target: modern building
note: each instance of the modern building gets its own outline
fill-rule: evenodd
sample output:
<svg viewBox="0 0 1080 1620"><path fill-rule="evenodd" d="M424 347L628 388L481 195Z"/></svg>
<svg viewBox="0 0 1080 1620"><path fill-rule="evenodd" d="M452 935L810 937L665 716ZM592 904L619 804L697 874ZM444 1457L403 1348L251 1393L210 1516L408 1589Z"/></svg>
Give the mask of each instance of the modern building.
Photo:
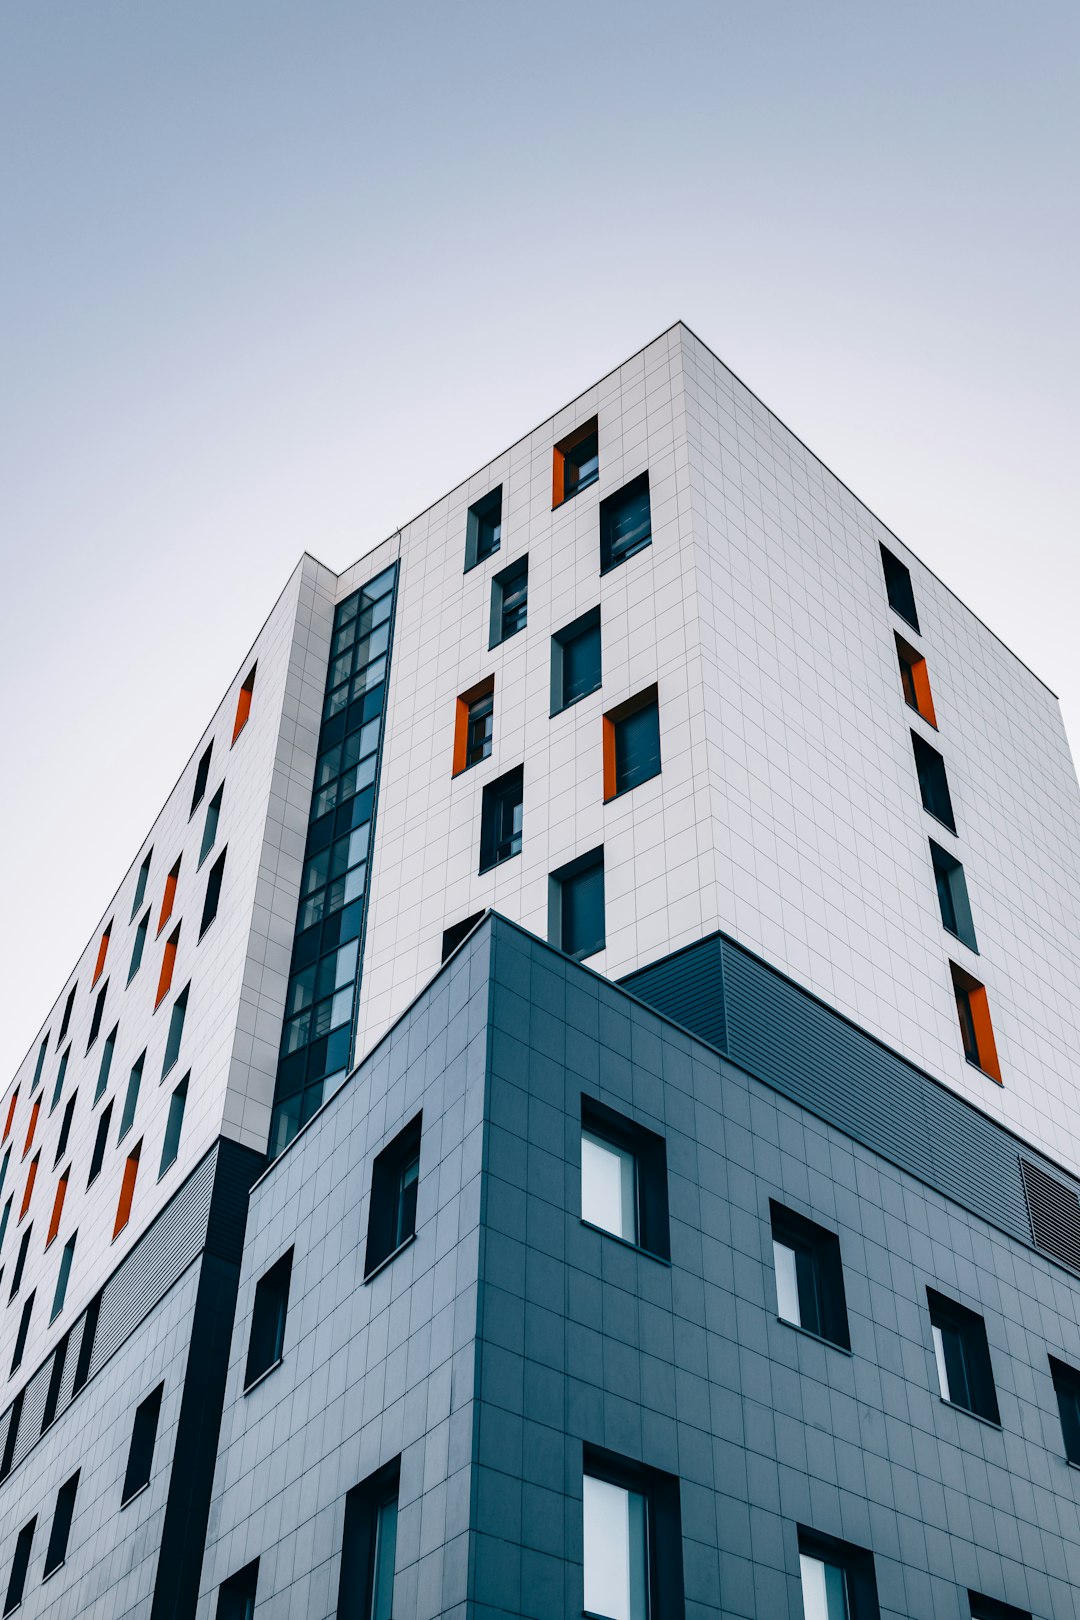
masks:
<svg viewBox="0 0 1080 1620"><path fill-rule="evenodd" d="M0 1102L0 1613L144 1620L494 1620L494 1616L808 1620L1074 1620L1080 1603L1080 1115L1071 1059L1080 1042L1080 794L1055 697L680 323L339 575L303 556Z"/></svg>

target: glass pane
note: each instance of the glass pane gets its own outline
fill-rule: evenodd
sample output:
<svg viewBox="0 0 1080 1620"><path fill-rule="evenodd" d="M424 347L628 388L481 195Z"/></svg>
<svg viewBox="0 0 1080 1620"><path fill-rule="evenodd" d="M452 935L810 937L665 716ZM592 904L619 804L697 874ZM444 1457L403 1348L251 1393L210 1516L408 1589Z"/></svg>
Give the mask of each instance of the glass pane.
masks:
<svg viewBox="0 0 1080 1620"><path fill-rule="evenodd" d="M394 1574L396 1554L397 1499L393 1497L385 1501L378 1510L374 1559L374 1575L371 1614L373 1620L392 1620Z"/></svg>
<svg viewBox="0 0 1080 1620"><path fill-rule="evenodd" d="M618 721L615 726L616 786L618 791L625 791L655 776L660 770L660 742L658 706L653 702Z"/></svg>
<svg viewBox="0 0 1080 1620"><path fill-rule="evenodd" d="M947 1401L951 1399L948 1375L946 1365L943 1337L941 1328L934 1324L932 1328L932 1334L939 1385L940 1395Z"/></svg>
<svg viewBox="0 0 1080 1620"><path fill-rule="evenodd" d="M802 1325L799 1301L795 1250L774 1239L773 1244L774 1262L778 1304L778 1313L781 1318L796 1325Z"/></svg>
<svg viewBox="0 0 1080 1620"><path fill-rule="evenodd" d="M352 1019L353 990L351 985L336 994L333 1000L330 1024L330 1028L335 1028L347 1023Z"/></svg>
<svg viewBox="0 0 1080 1620"><path fill-rule="evenodd" d="M575 637L563 645L563 704L568 705L580 697L597 689L601 683L601 630L596 626Z"/></svg>
<svg viewBox="0 0 1080 1620"><path fill-rule="evenodd" d="M358 939L353 939L337 951L335 981L338 988L351 983L355 980L358 957Z"/></svg>
<svg viewBox="0 0 1080 1620"><path fill-rule="evenodd" d="M800 1569L805 1620L848 1620L849 1612L846 1594L846 1577L842 1568L805 1554L800 1554Z"/></svg>
<svg viewBox="0 0 1080 1620"><path fill-rule="evenodd" d="M348 904L351 900L356 899L363 892L366 873L366 864L360 864L349 872L345 880L344 891L344 903Z"/></svg>
<svg viewBox="0 0 1080 1620"><path fill-rule="evenodd" d="M609 1620L647 1620L645 1522L645 1500L642 1495L585 1474L583 1481L584 1544L584 1610Z"/></svg>
<svg viewBox="0 0 1080 1620"><path fill-rule="evenodd" d="M567 954L581 958L590 955L603 948L605 943L604 892L603 867L599 863L584 871L563 880L561 897L562 915L562 948Z"/></svg>
<svg viewBox="0 0 1080 1620"><path fill-rule="evenodd" d="M633 1154L583 1130L582 1135L582 1219L632 1243L637 1243L635 1164Z"/></svg>

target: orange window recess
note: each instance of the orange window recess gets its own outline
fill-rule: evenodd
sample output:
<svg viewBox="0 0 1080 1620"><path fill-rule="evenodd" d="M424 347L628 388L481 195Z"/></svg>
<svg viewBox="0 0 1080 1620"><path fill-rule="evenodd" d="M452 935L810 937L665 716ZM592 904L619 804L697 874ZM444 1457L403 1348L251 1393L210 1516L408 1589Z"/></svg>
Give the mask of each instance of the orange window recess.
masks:
<svg viewBox="0 0 1080 1620"><path fill-rule="evenodd" d="M24 1159L28 1154L33 1143L41 1105L41 1099L39 1096L34 1102L32 1109L22 1155Z"/></svg>
<svg viewBox="0 0 1080 1620"><path fill-rule="evenodd" d="M553 475L552 508L557 508L578 491L597 481L599 474L598 445L598 420L595 416L556 444L553 453Z"/></svg>
<svg viewBox="0 0 1080 1620"><path fill-rule="evenodd" d="M96 985L104 969L111 934L112 920L111 919L101 936L94 970L91 983L91 989Z"/></svg>
<svg viewBox="0 0 1080 1620"><path fill-rule="evenodd" d="M985 986L951 961L950 967L958 1016L966 1060L999 1084L1003 1084Z"/></svg>
<svg viewBox="0 0 1080 1620"><path fill-rule="evenodd" d="M174 865L167 876L164 891L162 905L156 932L160 934L173 912L182 857L178 857Z"/></svg>
<svg viewBox="0 0 1080 1620"><path fill-rule="evenodd" d="M133 1149L126 1159L113 1234L114 1240L128 1223L130 1217L142 1145L141 1140Z"/></svg>
<svg viewBox="0 0 1080 1620"><path fill-rule="evenodd" d="M247 722L250 713L257 663L252 667L243 684L238 695L237 707L232 736L232 744L236 741Z"/></svg>
<svg viewBox="0 0 1080 1620"><path fill-rule="evenodd" d="M936 717L925 658L898 634L895 638L903 691L907 704L937 730Z"/></svg>
<svg viewBox="0 0 1080 1620"><path fill-rule="evenodd" d="M29 1167L18 1219L22 1220L29 1209L37 1174L40 1158L40 1150L34 1157Z"/></svg>
<svg viewBox="0 0 1080 1620"><path fill-rule="evenodd" d="M660 773L660 758L658 684L654 684L602 716L603 794L605 804L639 782Z"/></svg>
<svg viewBox="0 0 1080 1620"><path fill-rule="evenodd" d="M46 1249L50 1245L58 1233L70 1174L70 1165L63 1173L58 1181L46 1239Z"/></svg>
<svg viewBox="0 0 1080 1620"><path fill-rule="evenodd" d="M10 1098L6 1121L3 1133L2 1142L6 1142L11 1132L13 1123L14 1116L19 1094L19 1088L17 1087Z"/></svg>
<svg viewBox="0 0 1080 1620"><path fill-rule="evenodd" d="M168 994L171 987L180 933L179 923L165 944L154 1007L156 1011Z"/></svg>
<svg viewBox="0 0 1080 1620"><path fill-rule="evenodd" d="M458 696L456 703L452 775L456 776L490 752L490 738L492 705L484 700L493 699L495 680L493 674ZM478 711L470 726L470 711L475 705Z"/></svg>

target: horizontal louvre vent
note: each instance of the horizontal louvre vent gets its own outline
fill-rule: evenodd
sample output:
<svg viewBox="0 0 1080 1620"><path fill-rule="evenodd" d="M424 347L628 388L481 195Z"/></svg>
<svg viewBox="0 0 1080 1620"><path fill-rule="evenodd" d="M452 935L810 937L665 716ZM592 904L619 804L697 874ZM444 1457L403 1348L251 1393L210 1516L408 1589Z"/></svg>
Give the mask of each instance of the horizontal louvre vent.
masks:
<svg viewBox="0 0 1080 1620"><path fill-rule="evenodd" d="M1075 1188L1048 1174L1036 1164L1020 1156L1020 1166L1034 1241L1040 1248L1075 1271L1080 1272L1080 1196Z"/></svg>

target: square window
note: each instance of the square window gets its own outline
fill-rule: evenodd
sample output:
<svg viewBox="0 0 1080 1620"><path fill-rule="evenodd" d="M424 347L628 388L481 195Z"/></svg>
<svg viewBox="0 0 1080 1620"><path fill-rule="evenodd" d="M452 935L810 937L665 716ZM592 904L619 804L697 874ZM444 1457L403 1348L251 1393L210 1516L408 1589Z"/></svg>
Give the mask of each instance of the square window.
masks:
<svg viewBox="0 0 1080 1620"><path fill-rule="evenodd" d="M154 1452L164 1385L160 1384L136 1407L121 1502L122 1507L148 1484L151 1477Z"/></svg>
<svg viewBox="0 0 1080 1620"><path fill-rule="evenodd" d="M999 1426L1000 1420L984 1321L982 1317L931 1289L927 1289L932 1338L939 1388L942 1399Z"/></svg>
<svg viewBox="0 0 1080 1620"><path fill-rule="evenodd" d="M955 834L956 826L944 760L941 754L913 730L911 736L923 808Z"/></svg>
<svg viewBox="0 0 1080 1620"><path fill-rule="evenodd" d="M468 508L465 565L466 572L498 551L501 544L502 510L502 487L501 485Z"/></svg>
<svg viewBox="0 0 1080 1620"><path fill-rule="evenodd" d="M583 1448L583 1576L584 1614L604 1620L666 1620L683 1614L684 1597L679 1479L588 1445Z"/></svg>
<svg viewBox="0 0 1080 1620"><path fill-rule="evenodd" d="M551 714L555 715L601 687L601 645L600 610L597 606L554 635L551 644Z"/></svg>
<svg viewBox="0 0 1080 1620"><path fill-rule="evenodd" d="M605 574L651 544L651 511L648 473L644 472L600 503L600 573Z"/></svg>
<svg viewBox="0 0 1080 1620"><path fill-rule="evenodd" d="M771 1222L778 1314L785 1321L845 1349L850 1349L850 1343L839 1241L836 1234L770 1200Z"/></svg>
<svg viewBox="0 0 1080 1620"><path fill-rule="evenodd" d="M557 443L553 455L553 510L599 479L598 432L598 419L594 417Z"/></svg>
<svg viewBox="0 0 1080 1620"><path fill-rule="evenodd" d="M907 704L918 713L930 725L937 729L936 716L928 677L926 660L918 651L897 634L895 638L903 693Z"/></svg>
<svg viewBox="0 0 1080 1620"><path fill-rule="evenodd" d="M220 1587L214 1620L253 1620L256 1602L259 1559L257 1558L228 1578Z"/></svg>
<svg viewBox="0 0 1080 1620"><path fill-rule="evenodd" d="M398 1458L349 1491L346 1497L337 1620L392 1620L395 1576L400 1462Z"/></svg>
<svg viewBox="0 0 1080 1620"><path fill-rule="evenodd" d="M455 776L488 758L492 752L493 735L494 677L490 676L457 697L456 701L453 764L453 772Z"/></svg>
<svg viewBox="0 0 1080 1620"><path fill-rule="evenodd" d="M365 1278L369 1277L415 1235L422 1126L422 1114L418 1114L374 1159L365 1264Z"/></svg>
<svg viewBox="0 0 1080 1620"><path fill-rule="evenodd" d="M528 558L524 557L512 564L493 577L492 584L490 618L490 648L496 647L524 628L527 620L528 576Z"/></svg>
<svg viewBox="0 0 1080 1620"><path fill-rule="evenodd" d="M985 987L979 981L955 964L949 963L964 1052L967 1061L1001 1085L1002 1079Z"/></svg>
<svg viewBox="0 0 1080 1620"><path fill-rule="evenodd" d="M658 687L654 685L603 716L603 737L604 799L606 803L661 773L661 757L658 698Z"/></svg>
<svg viewBox="0 0 1080 1620"><path fill-rule="evenodd" d="M910 572L906 565L882 544L880 551L889 604L917 633L920 629Z"/></svg>
<svg viewBox="0 0 1080 1620"><path fill-rule="evenodd" d="M670 1252L665 1141L662 1137L593 1099L581 1096L581 1220L662 1259L670 1260Z"/></svg>
<svg viewBox="0 0 1080 1620"><path fill-rule="evenodd" d="M800 1526L798 1532L800 1579L804 1620L880 1620L873 1555L864 1549L812 1531Z"/></svg>
<svg viewBox="0 0 1080 1620"><path fill-rule="evenodd" d="M294 1250L290 1248L259 1280L256 1286L245 1374L245 1391L282 1360Z"/></svg>
<svg viewBox="0 0 1080 1620"><path fill-rule="evenodd" d="M963 867L960 861L950 854L933 840L929 841L942 925L972 950L978 951Z"/></svg>
<svg viewBox="0 0 1080 1620"><path fill-rule="evenodd" d="M519 766L502 777L484 787L482 801L479 873L483 873L496 865L521 853L523 830L523 767Z"/></svg>
<svg viewBox="0 0 1080 1620"><path fill-rule="evenodd" d="M575 959L582 960L604 948L606 942L603 849L598 847L549 875L549 912L548 935L550 943Z"/></svg>
<svg viewBox="0 0 1080 1620"><path fill-rule="evenodd" d="M442 939L442 947L441 962L445 963L447 960L484 917L485 912L481 911L466 918L444 931Z"/></svg>

